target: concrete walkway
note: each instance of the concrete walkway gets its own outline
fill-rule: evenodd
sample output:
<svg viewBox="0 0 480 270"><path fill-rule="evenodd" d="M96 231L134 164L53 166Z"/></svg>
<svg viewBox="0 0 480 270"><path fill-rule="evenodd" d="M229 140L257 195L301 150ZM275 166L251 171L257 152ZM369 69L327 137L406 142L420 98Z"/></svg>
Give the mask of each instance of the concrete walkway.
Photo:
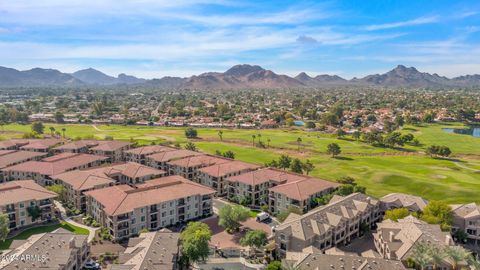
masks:
<svg viewBox="0 0 480 270"><path fill-rule="evenodd" d="M66 222L74 226L75 226L86 229L89 231L88 242L90 243L95 238L96 232L99 228L92 227L81 224L68 217L66 213L66 210L60 202L56 201L54 201L55 207L60 211L61 219Z"/></svg>

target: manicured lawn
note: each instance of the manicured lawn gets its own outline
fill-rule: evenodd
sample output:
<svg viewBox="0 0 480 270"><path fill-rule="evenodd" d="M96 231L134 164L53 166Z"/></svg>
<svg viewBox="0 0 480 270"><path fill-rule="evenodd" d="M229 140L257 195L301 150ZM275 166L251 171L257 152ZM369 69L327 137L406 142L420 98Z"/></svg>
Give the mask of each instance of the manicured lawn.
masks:
<svg viewBox="0 0 480 270"><path fill-rule="evenodd" d="M343 176L352 176L361 184L367 187L367 192L374 196L381 196L391 192L403 192L421 195L428 199L439 199L454 203L475 201L480 203L480 174L474 170L480 170L480 138L464 135L446 133L442 128L464 127L459 123L444 123L419 126L405 126L401 132L410 133L420 140L421 146L405 145L406 151L371 146L365 143L353 140L349 137L339 140L333 135L316 132L311 132L295 129L254 130L234 129L223 129L223 141L218 135L218 129L197 129L199 138L192 140L201 151L212 154L218 150L222 152L230 150L234 152L237 159L262 165L285 154L305 160L309 159L315 164L314 176L331 180L335 180ZM101 125L95 128L91 125L55 125L46 124L46 132L49 132L49 126L53 126L60 131L65 126L67 137L92 137L102 139L111 135L114 139L127 140L132 139L142 144L159 143L167 140L183 144L188 141L185 137L183 128L148 127L142 126ZM460 160L458 165L452 160L433 159L424 155L425 148L433 144L449 146L455 157ZM6 125L1 136L7 138L14 136L21 137L22 132L30 132L30 125ZM325 153L327 145L333 142L338 143L343 151L340 158L332 159ZM256 142L260 140L270 147L267 148L252 147L253 134ZM298 150L297 138L301 138L300 152Z"/></svg>
<svg viewBox="0 0 480 270"><path fill-rule="evenodd" d="M59 228L63 228L76 234L84 235L88 235L88 230L74 226L64 222L61 222L63 223L51 225L33 228L27 230L14 237L3 242L0 242L0 250L4 250L9 248L13 240L24 240L28 239L32 235L44 233L51 232Z"/></svg>

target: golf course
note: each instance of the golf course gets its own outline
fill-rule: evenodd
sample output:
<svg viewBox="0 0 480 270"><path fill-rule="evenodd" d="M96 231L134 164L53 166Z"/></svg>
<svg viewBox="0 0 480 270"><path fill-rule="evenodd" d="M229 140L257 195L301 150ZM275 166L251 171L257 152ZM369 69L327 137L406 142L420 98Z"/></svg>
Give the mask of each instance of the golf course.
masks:
<svg viewBox="0 0 480 270"><path fill-rule="evenodd" d="M212 154L218 151L234 151L236 159L259 164L263 164L284 154L304 160L308 159L316 166L311 175L333 181L341 177L348 176L355 178L359 184L367 187L367 193L373 196L380 196L393 192L403 192L419 195L430 200L443 200L450 203L480 202L480 138L445 132L442 128L464 128L462 123L443 123L415 126L403 126L401 133L411 133L419 140L419 144L407 144L401 148L392 148L376 147L347 135L339 139L335 135L314 131L307 131L300 129L222 129L221 135L218 129L198 128L198 138L189 140L185 137L185 128L176 128L143 126L59 124L45 124L45 134L49 134L52 126L57 131L64 131L66 137L73 139L85 138L127 140L135 141L140 145L155 143L170 143L183 145L191 140L201 151ZM30 125L11 124L2 126L0 139L20 138L32 130ZM451 158L433 158L425 154L425 149L431 145L448 146L452 152ZM337 143L341 149L341 155L333 158L325 152L329 143ZM256 147L260 140L266 148Z"/></svg>

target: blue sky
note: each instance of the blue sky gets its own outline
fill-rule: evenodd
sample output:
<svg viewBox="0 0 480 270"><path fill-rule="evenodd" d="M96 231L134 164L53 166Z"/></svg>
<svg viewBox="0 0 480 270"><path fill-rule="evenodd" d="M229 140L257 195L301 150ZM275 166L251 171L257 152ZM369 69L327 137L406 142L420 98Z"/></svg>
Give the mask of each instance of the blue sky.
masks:
<svg viewBox="0 0 480 270"><path fill-rule="evenodd" d="M450 77L465 74L480 73L480 1L422 1L365 0L335 1L294 1L168 0L122 0L41 0L0 0L0 65L22 69L37 67L54 68L67 72L93 67L115 76L121 72L147 78L167 76L188 76L208 71L223 71L238 63L257 64L276 72L291 75L304 71L311 75L324 74L337 74L346 78L384 72L400 64L414 66L423 71L433 72Z"/></svg>

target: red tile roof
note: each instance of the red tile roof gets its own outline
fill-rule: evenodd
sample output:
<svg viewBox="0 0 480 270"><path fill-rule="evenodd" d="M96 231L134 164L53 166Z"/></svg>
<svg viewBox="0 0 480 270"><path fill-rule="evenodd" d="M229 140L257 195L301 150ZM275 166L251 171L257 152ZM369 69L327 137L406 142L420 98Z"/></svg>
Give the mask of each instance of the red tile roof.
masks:
<svg viewBox="0 0 480 270"><path fill-rule="evenodd" d="M118 150L127 146L131 145L131 143L130 142L120 141L106 141L92 148L91 149L91 150L96 151L113 151Z"/></svg>
<svg viewBox="0 0 480 270"><path fill-rule="evenodd" d="M171 147L159 145L149 145L151 146L147 146L135 148L125 151L125 153L139 155L148 155L156 153L164 152L169 151L178 150L178 149Z"/></svg>
<svg viewBox="0 0 480 270"><path fill-rule="evenodd" d="M339 184L334 182L313 178L308 178L303 180L291 182L273 187L268 190L275 192L283 194L289 198L299 200L299 201L308 199L312 195L319 192L329 189L335 188L339 186Z"/></svg>
<svg viewBox="0 0 480 270"><path fill-rule="evenodd" d="M92 197L98 202L103 205L103 209L107 215L112 216L118 215L131 212L135 209L178 199L196 195L201 195L214 194L215 190L190 181L180 176L175 175L161 178L148 181L143 184L133 187L126 185L115 186L86 192L86 195Z"/></svg>
<svg viewBox="0 0 480 270"><path fill-rule="evenodd" d="M189 168L187 167L208 166L224 163L231 161L230 159L217 157L204 154L206 155L198 155L184 158L175 160L166 163L169 165L184 167Z"/></svg>
<svg viewBox="0 0 480 270"><path fill-rule="evenodd" d="M60 180L68 185L72 186L72 189L79 191L89 190L94 188L100 186L111 184L115 184L116 182L115 180L109 177L102 173L98 172L95 170L88 170L84 171L80 170L75 170L52 176L52 179L56 180Z"/></svg>
<svg viewBox="0 0 480 270"><path fill-rule="evenodd" d="M14 171L27 172L38 173L42 175L55 175L96 161L103 161L109 159L106 157L97 155L83 154L65 153L47 158L42 161L30 161L16 165L7 167L2 171Z"/></svg>
<svg viewBox="0 0 480 270"><path fill-rule="evenodd" d="M268 168L261 169L245 173L236 176L230 177L227 180L231 182L238 182L253 186L261 184L266 182L273 181L277 182L279 184L283 184L289 182L293 182L308 179L307 176L276 169Z"/></svg>
<svg viewBox="0 0 480 270"><path fill-rule="evenodd" d="M77 140L79 141L75 141L62 145L58 146L53 149L58 150L76 150L87 147L88 148L90 148L98 145L105 141L89 140Z"/></svg>
<svg viewBox="0 0 480 270"><path fill-rule="evenodd" d="M5 168L5 167L20 163L27 160L30 160L37 157L39 158L47 155L47 153L34 152L24 151L6 150L3 150L1 151L0 152L0 168Z"/></svg>
<svg viewBox="0 0 480 270"><path fill-rule="evenodd" d="M178 150L169 151L165 152L162 152L154 154L148 156L148 159L158 162L167 162L176 159L184 158L186 157L198 155L202 155L202 153L197 152L188 150L180 149Z"/></svg>
<svg viewBox="0 0 480 270"><path fill-rule="evenodd" d="M228 162L214 165L207 167L202 168L198 171L208 175L209 175L213 177L219 177L227 175L231 173L237 172L250 169L250 170L254 170L260 168L260 166L253 164L235 160Z"/></svg>
<svg viewBox="0 0 480 270"><path fill-rule="evenodd" d="M161 176L166 174L166 172L162 170L143 165L138 163L132 162L126 162L128 163L113 164L115 165L92 169L104 174L112 177L117 174L121 174L130 178L135 178L139 177L140 178L148 176L157 177Z"/></svg>
<svg viewBox="0 0 480 270"><path fill-rule="evenodd" d="M37 184L32 180L20 180L18 181L13 181L0 184L0 205L5 205L12 204L25 201L34 200L40 200L49 199L57 197L56 193L49 191Z"/></svg>
<svg viewBox="0 0 480 270"><path fill-rule="evenodd" d="M58 144L62 142L62 140L58 139L40 139L36 140L29 140L27 145L20 147L20 149L29 150L42 150L47 149Z"/></svg>

